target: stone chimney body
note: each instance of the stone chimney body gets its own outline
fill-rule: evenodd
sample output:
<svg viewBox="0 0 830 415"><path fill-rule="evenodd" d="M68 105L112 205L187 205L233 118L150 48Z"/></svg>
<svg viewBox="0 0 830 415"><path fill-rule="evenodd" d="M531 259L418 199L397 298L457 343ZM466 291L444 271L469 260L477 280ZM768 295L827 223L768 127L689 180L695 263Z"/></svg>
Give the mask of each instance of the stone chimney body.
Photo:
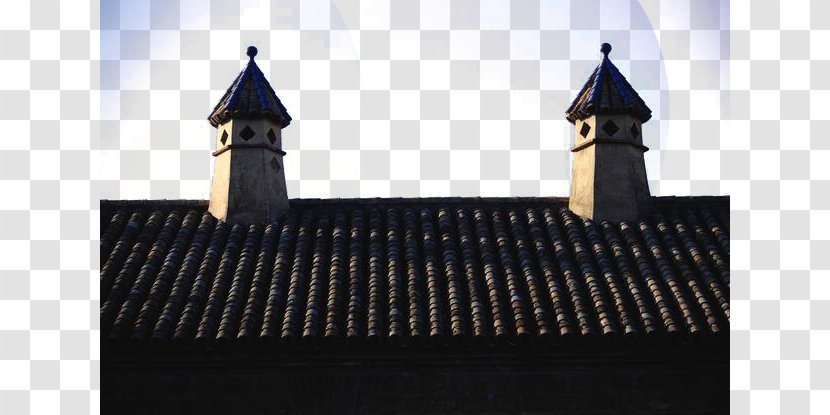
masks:
<svg viewBox="0 0 830 415"><path fill-rule="evenodd" d="M283 166L283 160L286 153L282 150L282 130L290 124L291 118L254 60L258 50L252 46L246 51L250 59L207 119L217 130L214 172L211 188L209 212L218 219L229 223L252 224L274 223L288 211L289 204Z"/></svg>
<svg viewBox="0 0 830 415"><path fill-rule="evenodd" d="M566 112L566 119L575 125L575 144L573 148L573 166L569 208L578 215L596 220L634 220L648 214L651 208L651 200L645 168L644 153L649 149L643 145L642 126L651 116L651 111L608 57L612 47L606 43L601 46L602 60Z"/></svg>

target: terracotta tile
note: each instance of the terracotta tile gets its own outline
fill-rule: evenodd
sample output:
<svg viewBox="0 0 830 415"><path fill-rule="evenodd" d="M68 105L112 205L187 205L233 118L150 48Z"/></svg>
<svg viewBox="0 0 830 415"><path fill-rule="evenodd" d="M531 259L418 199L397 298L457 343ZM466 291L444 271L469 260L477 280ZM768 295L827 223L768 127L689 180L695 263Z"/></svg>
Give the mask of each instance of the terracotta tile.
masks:
<svg viewBox="0 0 830 415"><path fill-rule="evenodd" d="M106 338L129 342L151 338L158 342L193 341L230 347L238 341L274 340L317 348L369 347L398 344L443 347L465 344L511 344L524 348L531 337L550 347L573 335L591 342L598 334L640 336L709 334L729 330L729 252L726 198L655 198L656 213L636 222L594 222L577 216L565 208L568 200L536 198L437 198L433 199L325 200L295 200L287 217L271 225L231 226L216 221L199 201L102 202L102 328Z"/></svg>

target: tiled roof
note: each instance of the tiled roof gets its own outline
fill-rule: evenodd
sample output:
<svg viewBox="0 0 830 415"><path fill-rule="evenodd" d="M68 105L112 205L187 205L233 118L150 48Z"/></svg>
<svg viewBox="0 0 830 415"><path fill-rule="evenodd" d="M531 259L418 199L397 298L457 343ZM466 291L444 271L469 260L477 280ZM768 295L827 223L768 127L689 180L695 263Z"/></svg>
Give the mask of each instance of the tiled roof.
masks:
<svg viewBox="0 0 830 415"><path fill-rule="evenodd" d="M639 338L669 335L681 339L729 331L729 272L728 197L697 197L689 198L654 198L654 215L635 222L594 222L572 214L563 198L292 199L289 215L278 224L242 226L217 222L206 210L207 201L102 201L100 320L104 337L118 345L143 344L146 339L165 344L239 344L241 340L271 340L278 345L312 344L337 348L341 340L373 341L377 344L521 343L525 340Z"/></svg>
<svg viewBox="0 0 830 415"><path fill-rule="evenodd" d="M651 111L635 90L608 57L612 47L605 42L601 49L604 55L602 60L591 75L577 96L566 111L566 119L571 122L597 114L629 114L638 118L643 123L651 118Z"/></svg>
<svg viewBox="0 0 830 415"><path fill-rule="evenodd" d="M214 109L208 118L211 124L215 127L232 119L241 119L264 118L271 119L283 128L289 125L292 119L271 86L263 73L255 63L254 58L257 52L255 47L248 47L248 53L250 59L247 65L236 78Z"/></svg>

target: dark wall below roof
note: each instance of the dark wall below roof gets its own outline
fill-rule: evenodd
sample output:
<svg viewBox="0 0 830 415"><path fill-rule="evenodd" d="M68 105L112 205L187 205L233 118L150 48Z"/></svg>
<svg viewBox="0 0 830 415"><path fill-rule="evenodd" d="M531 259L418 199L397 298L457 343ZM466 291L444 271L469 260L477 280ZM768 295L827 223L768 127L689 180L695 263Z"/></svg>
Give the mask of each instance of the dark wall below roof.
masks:
<svg viewBox="0 0 830 415"><path fill-rule="evenodd" d="M204 414L424 414L473 413L504 414L527 413L602 415L616 414L711 415L729 413L729 372L728 351L723 349L722 353L688 350L682 355L632 359L585 359L577 361L471 362L460 359L439 359L426 364L413 361L385 364L347 361L337 365L316 365L301 361L274 366L258 360L240 361L231 364L201 363L118 365L104 359L101 372L101 413Z"/></svg>

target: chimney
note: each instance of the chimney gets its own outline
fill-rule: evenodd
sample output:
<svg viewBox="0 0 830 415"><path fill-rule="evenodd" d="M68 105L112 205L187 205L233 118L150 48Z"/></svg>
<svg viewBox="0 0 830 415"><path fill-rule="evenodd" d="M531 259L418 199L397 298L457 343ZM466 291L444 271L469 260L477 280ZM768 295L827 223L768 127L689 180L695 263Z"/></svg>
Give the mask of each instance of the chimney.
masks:
<svg viewBox="0 0 830 415"><path fill-rule="evenodd" d="M291 118L254 60L257 50L253 45L246 50L250 60L225 93L208 118L212 126L217 128L217 150L212 154L216 158L210 198L209 210L212 215L221 221L244 224L262 224L274 222L287 212L289 205L283 168L282 129L290 124Z"/></svg>
<svg viewBox="0 0 830 415"><path fill-rule="evenodd" d="M603 43L600 49L603 55L602 60L566 112L566 119L575 125L576 140L572 151L574 155L569 209L578 215L596 220L634 220L642 217L650 212L651 200L645 168L644 152L649 150L642 143L642 124L651 118L651 111L608 57L611 47L608 43Z"/></svg>

